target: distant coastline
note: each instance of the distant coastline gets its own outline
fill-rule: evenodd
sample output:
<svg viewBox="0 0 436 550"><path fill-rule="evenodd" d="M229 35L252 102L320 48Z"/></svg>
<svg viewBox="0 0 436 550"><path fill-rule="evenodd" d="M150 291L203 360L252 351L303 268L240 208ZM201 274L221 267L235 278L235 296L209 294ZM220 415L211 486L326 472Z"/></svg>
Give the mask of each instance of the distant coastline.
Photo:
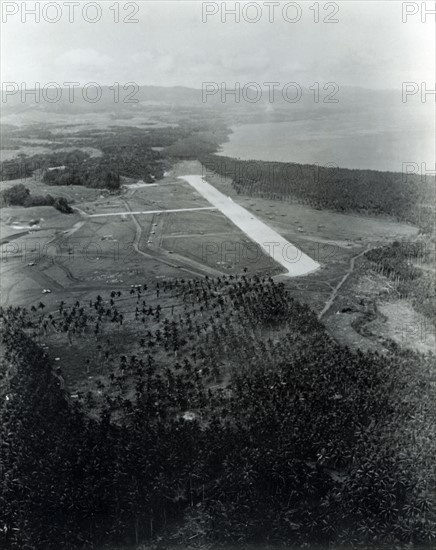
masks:
<svg viewBox="0 0 436 550"><path fill-rule="evenodd" d="M384 121L376 122L372 120L372 124L365 126L365 113L361 113L355 118L338 120L333 127L331 118L313 119L309 118L303 120L241 124L231 126L231 132L227 141L221 145L217 155L245 160L256 160L278 162L290 162L298 164L317 164L321 166L331 166L351 169L402 172L404 162L434 163L434 152L430 147L431 139L429 139L430 125L423 121L413 126L404 120L385 128L381 127Z"/></svg>

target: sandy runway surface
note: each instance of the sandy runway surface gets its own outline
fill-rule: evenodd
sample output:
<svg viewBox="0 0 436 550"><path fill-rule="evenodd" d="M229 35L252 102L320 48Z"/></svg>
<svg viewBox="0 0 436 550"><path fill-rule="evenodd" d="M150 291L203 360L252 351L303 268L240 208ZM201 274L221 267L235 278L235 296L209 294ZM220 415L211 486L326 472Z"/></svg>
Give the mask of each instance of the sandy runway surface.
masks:
<svg viewBox="0 0 436 550"><path fill-rule="evenodd" d="M278 233L256 217L250 212L223 194L210 184L200 175L188 175L179 178L186 181L214 206L218 209L227 217L253 241L259 245L266 253L287 270L287 275L291 277L306 275L318 269L320 265L284 238Z"/></svg>

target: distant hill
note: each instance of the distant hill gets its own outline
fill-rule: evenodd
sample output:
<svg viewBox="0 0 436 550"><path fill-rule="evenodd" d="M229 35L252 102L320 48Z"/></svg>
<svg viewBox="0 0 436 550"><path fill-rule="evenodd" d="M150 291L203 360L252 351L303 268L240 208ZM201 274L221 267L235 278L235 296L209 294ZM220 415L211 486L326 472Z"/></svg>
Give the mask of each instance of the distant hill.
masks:
<svg viewBox="0 0 436 550"><path fill-rule="evenodd" d="M30 88L22 92L18 90L12 95L2 90L2 105L4 114L18 113L37 108L49 112L95 112L111 110L120 110L140 105L160 105L220 108L224 111L230 109L264 111L269 106L270 111L276 109L299 110L338 110L362 108L388 108L401 104L401 90L371 90L353 87L342 87L334 83L327 85L320 83L318 88L300 88L279 86L275 88L273 96L269 95L268 87L256 88L252 86L246 87L241 82L241 92L239 104L231 93L234 83L227 83L227 95L225 86L209 84L208 93L203 94L202 88L197 89L180 86L174 87L150 86L141 86L135 90L133 85L123 90L123 83L119 87L119 100L115 101L115 91L113 87L101 86L101 96L98 101L88 101L83 93L83 88L74 88L73 102L70 102L69 88L58 88L59 100L51 102L56 96L55 88L40 93L39 102ZM89 87L88 94L92 100L96 95L95 88ZM302 96L297 100L297 93Z"/></svg>

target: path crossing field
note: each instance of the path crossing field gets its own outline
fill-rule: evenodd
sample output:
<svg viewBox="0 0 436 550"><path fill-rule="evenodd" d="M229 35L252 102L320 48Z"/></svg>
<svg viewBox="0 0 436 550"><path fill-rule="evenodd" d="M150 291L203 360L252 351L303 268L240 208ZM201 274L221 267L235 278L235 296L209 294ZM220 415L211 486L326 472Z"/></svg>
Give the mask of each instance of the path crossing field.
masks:
<svg viewBox="0 0 436 550"><path fill-rule="evenodd" d="M198 207L196 208L190 208L174 209L160 210L138 211L127 212L125 211L118 212L102 213L89 215L87 216L93 218L97 217L120 216L124 216L127 214L141 215L142 214L152 214L169 213L173 213L189 211L215 210L216 210L216 207Z"/></svg>

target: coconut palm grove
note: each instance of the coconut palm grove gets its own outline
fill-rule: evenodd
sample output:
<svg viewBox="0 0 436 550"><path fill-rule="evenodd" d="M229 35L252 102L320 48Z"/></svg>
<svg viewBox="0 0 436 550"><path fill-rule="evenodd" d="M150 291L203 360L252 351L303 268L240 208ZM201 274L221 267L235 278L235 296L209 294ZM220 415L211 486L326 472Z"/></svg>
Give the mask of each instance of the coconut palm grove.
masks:
<svg viewBox="0 0 436 550"><path fill-rule="evenodd" d="M353 351L335 342L310 308L293 299L283 285L270 278L225 275L219 278L177 279L96 296L87 303L60 301L57 311L47 312L43 301L30 309L9 306L0 310L3 353L1 365L0 533L2 548L40 550L112 548L111 544L155 543L165 537L166 544L192 540L212 544L285 542L289 545L343 543L432 544L436 541L434 403L435 356L422 357L393 345L388 353Z"/></svg>

